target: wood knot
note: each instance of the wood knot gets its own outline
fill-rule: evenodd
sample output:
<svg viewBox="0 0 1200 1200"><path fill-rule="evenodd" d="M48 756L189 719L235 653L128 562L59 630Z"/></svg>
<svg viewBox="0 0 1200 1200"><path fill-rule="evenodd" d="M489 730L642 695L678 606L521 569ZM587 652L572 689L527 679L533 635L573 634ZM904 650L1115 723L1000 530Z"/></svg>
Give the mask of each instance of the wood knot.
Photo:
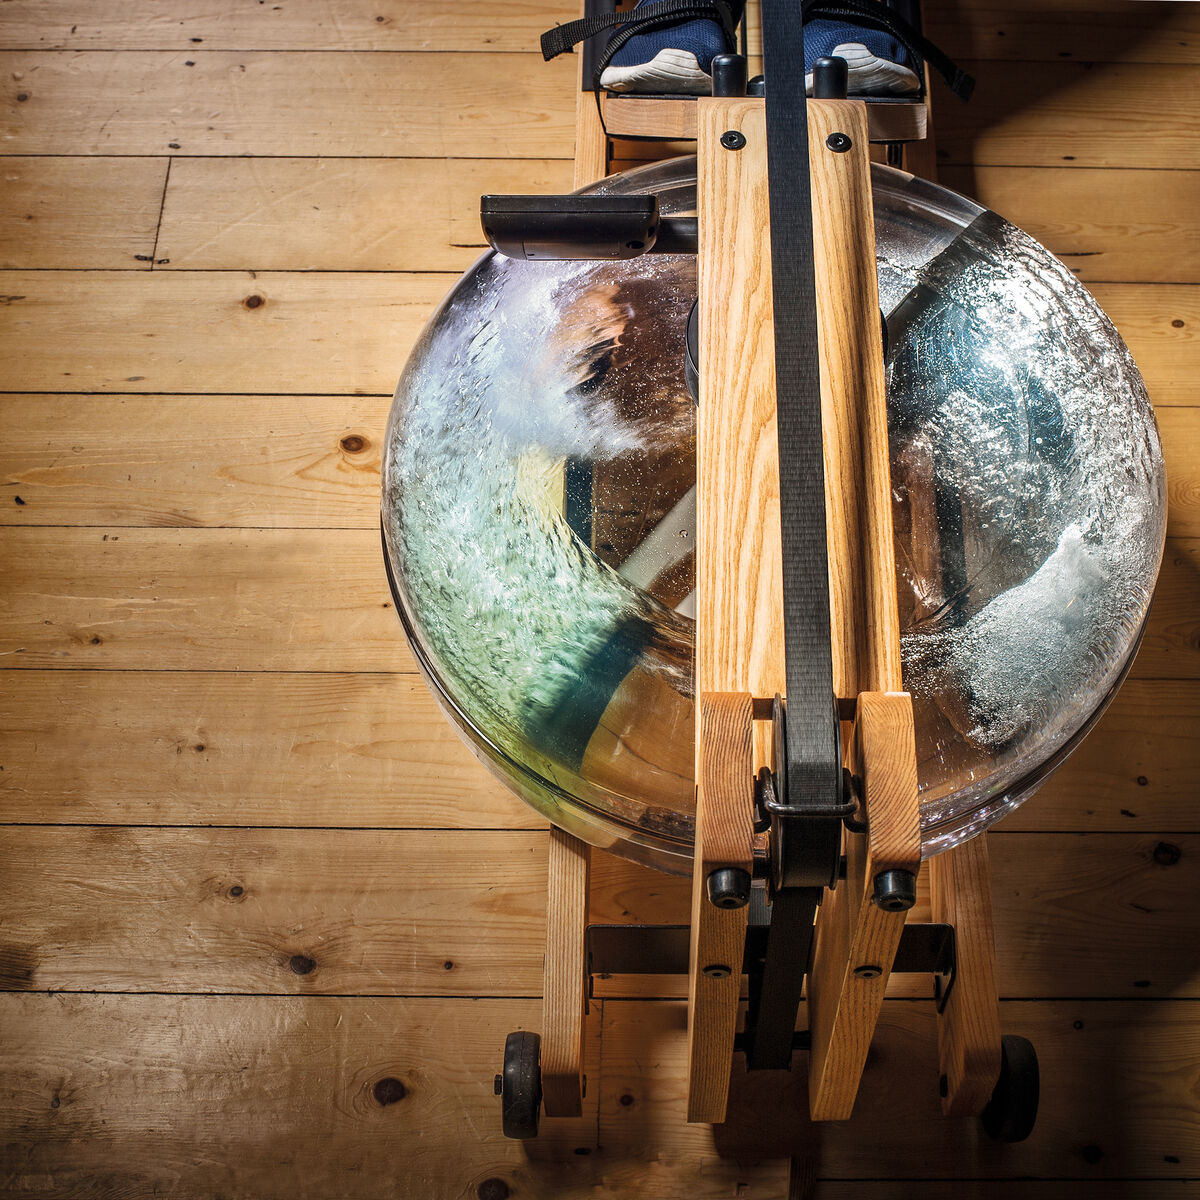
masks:
<svg viewBox="0 0 1200 1200"><path fill-rule="evenodd" d="M340 440L340 444L341 448L348 453L358 453L363 451L368 445L366 439L359 435L348 435Z"/></svg>
<svg viewBox="0 0 1200 1200"><path fill-rule="evenodd" d="M478 1200L507 1200L510 1194L509 1186L503 1179L492 1177L481 1182L477 1189Z"/></svg>
<svg viewBox="0 0 1200 1200"><path fill-rule="evenodd" d="M243 301L243 305L248 309L256 309L262 306L265 302L263 297L256 294L252 294Z"/></svg>
<svg viewBox="0 0 1200 1200"><path fill-rule="evenodd" d="M406 1087L402 1081L394 1077L386 1077L377 1081L374 1085L372 1091L374 1098L379 1105L385 1107L396 1103L404 1099L407 1093Z"/></svg>
<svg viewBox="0 0 1200 1200"><path fill-rule="evenodd" d="M1085 1162L1091 1165L1095 1165L1101 1161L1103 1157L1103 1152L1101 1148L1095 1145L1086 1145L1081 1149L1081 1154Z"/></svg>
<svg viewBox="0 0 1200 1200"><path fill-rule="evenodd" d="M235 884L228 889L228 894L231 899L241 899L244 895L244 886Z"/></svg>
<svg viewBox="0 0 1200 1200"><path fill-rule="evenodd" d="M1155 863L1166 866L1173 866L1179 862L1182 856L1182 852L1179 846L1161 841L1154 847L1153 856Z"/></svg>
<svg viewBox="0 0 1200 1200"><path fill-rule="evenodd" d="M1172 320L1171 325L1175 328L1185 328L1185 320L1177 318Z"/></svg>
<svg viewBox="0 0 1200 1200"><path fill-rule="evenodd" d="M316 964L314 960L307 956L298 954L291 957L288 964L291 971L298 975L304 976L313 972L316 968Z"/></svg>
<svg viewBox="0 0 1200 1200"><path fill-rule="evenodd" d="M29 98L29 94L24 92L17 94L16 99L19 102L26 102Z"/></svg>
<svg viewBox="0 0 1200 1200"><path fill-rule="evenodd" d="M453 970L455 965L453 960L445 960L443 963L443 969L447 971Z"/></svg>

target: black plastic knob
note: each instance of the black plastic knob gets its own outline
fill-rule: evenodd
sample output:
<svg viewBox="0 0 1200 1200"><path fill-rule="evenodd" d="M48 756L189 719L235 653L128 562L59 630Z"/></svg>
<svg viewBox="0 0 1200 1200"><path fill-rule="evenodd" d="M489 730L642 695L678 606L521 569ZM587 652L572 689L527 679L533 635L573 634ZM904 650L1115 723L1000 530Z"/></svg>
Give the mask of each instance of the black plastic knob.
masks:
<svg viewBox="0 0 1200 1200"><path fill-rule="evenodd" d="M746 58L739 54L722 54L714 57L711 64L712 92L713 97L740 97L746 95L747 75L747 67Z"/></svg>
<svg viewBox="0 0 1200 1200"><path fill-rule="evenodd" d="M814 99L845 99L847 95L848 81L848 65L845 59L838 57L820 57L813 63L813 80L812 95Z"/></svg>
<svg viewBox="0 0 1200 1200"><path fill-rule="evenodd" d="M749 902L751 890L751 874L742 868L718 868L709 874L706 881L708 900L717 907L724 909L733 909L746 906Z"/></svg>
<svg viewBox="0 0 1200 1200"><path fill-rule="evenodd" d="M913 907L916 901L916 877L912 872L904 869L894 869L881 872L875 876L873 889L872 902L882 910L890 912L904 911Z"/></svg>

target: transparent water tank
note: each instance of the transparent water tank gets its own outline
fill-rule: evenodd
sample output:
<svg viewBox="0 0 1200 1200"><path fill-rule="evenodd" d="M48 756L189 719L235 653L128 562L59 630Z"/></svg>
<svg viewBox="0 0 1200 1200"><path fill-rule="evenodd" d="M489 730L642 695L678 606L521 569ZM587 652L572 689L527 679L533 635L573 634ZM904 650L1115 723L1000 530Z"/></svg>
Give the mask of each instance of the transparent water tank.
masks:
<svg viewBox="0 0 1200 1200"><path fill-rule="evenodd" d="M696 409L684 375L686 322L697 291L695 257L657 254L623 262L526 263L487 254L461 278L423 332L400 381L388 426L382 517L389 570L413 652L448 714L482 759L547 818L590 842L668 870L690 871L694 809L692 676ZM1080 739L1119 684L1136 650L1159 566L1166 518L1161 447L1143 383L1123 343L1088 293L1054 257L1010 224L957 194L877 165L873 180L881 304L888 319L888 402L904 678L915 704L924 853L928 856L970 837L1024 800ZM664 213L695 211L695 159L680 159L615 175L592 191L657 192Z"/></svg>

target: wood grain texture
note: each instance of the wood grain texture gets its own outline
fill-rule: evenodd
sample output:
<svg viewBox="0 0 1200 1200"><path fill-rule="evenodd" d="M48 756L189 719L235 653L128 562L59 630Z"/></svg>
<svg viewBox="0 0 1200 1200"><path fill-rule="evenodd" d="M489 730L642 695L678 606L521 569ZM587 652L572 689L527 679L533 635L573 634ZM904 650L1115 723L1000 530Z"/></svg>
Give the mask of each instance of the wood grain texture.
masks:
<svg viewBox="0 0 1200 1200"><path fill-rule="evenodd" d="M0 269L56 268L150 269L167 168L164 159L146 158L62 159L12 156L4 158L0 171Z"/></svg>
<svg viewBox="0 0 1200 1200"><path fill-rule="evenodd" d="M868 825L867 834L846 834L846 880L827 894L818 914L813 964L808 986L809 1016L812 1044L809 1059L809 1110L814 1120L847 1120L851 1115L908 913L884 911L872 902L875 877L884 870L906 870L915 877L921 870L921 835L917 793L916 754L911 700L906 693L863 692L858 697L850 768L860 778ZM860 974L863 968L875 968L873 976Z"/></svg>
<svg viewBox="0 0 1200 1200"><path fill-rule="evenodd" d="M584 1021L587 1004L585 937L588 920L588 903L591 848L564 831L553 827L548 837L547 874L548 883L545 925L541 1062L544 1112L549 1118L582 1116L584 1056Z"/></svg>
<svg viewBox="0 0 1200 1200"><path fill-rule="evenodd" d="M139 671L24 670L0 687L4 818L14 821L179 824L534 827L539 819L475 762L416 676L329 674L148 673ZM1200 767L1200 706L1188 681L1128 681L1095 732L1038 794L1006 819L1003 829L1038 831L1103 830L1118 832L1197 829L1193 784ZM687 904L674 920L687 921Z"/></svg>
<svg viewBox="0 0 1200 1200"><path fill-rule="evenodd" d="M1114 0L1098 6L1086 0L1059 0L1051 7L1038 0L1009 0L1005 3L956 4L953 0L935 0L922 6L925 32L953 58L1017 62L1042 61L1061 63L1063 59L1096 64L1124 62L1196 64L1200 59L1200 14L1191 4Z"/></svg>
<svg viewBox="0 0 1200 1200"><path fill-rule="evenodd" d="M819 353L834 695L851 699L861 691L888 692L902 689L884 369L877 324L879 307L869 161L866 155L866 106L859 101L823 101L810 104L808 122L812 191L816 309ZM853 147L849 153L832 151L825 143L837 131L849 136Z"/></svg>
<svg viewBox="0 0 1200 1200"><path fill-rule="evenodd" d="M593 1195L598 1167L574 1149L595 1149L596 1116L548 1125L532 1154L500 1134L499 1101L492 1095L492 1080L508 1030L537 1028L537 1001L288 997L116 997L0 995L0 1021L7 1033L0 1051L0 1188L62 1199L149 1195L197 1198L295 1197L299 1180L312 1195L388 1198L403 1194L450 1200L503 1186L515 1194ZM616 1176L627 1179L634 1164L624 1160ZM193 1103L180 1104L184 1080ZM80 1047L104 1047L103 1053L80 1053Z"/></svg>
<svg viewBox="0 0 1200 1200"><path fill-rule="evenodd" d="M7 990L74 990L422 995L539 995L546 910L540 894L546 868L548 835L544 832L482 833L328 831L316 838L301 830L272 830L255 835L242 830L56 829L44 826L5 830L4 948L0 958L0 986ZM496 937L497 915L502 912L504 934Z"/></svg>
<svg viewBox="0 0 1200 1200"><path fill-rule="evenodd" d="M1200 166L1200 82L1190 65L1122 62L1096 70L1081 62L1022 62L1019 87L1014 87L1010 63L966 60L958 64L978 79L969 105L961 104L939 82L935 83L939 161L988 165L1190 169ZM1160 99L1166 93L1173 99L1166 111Z"/></svg>
<svg viewBox="0 0 1200 1200"><path fill-rule="evenodd" d="M1197 402L1196 365L1200 360L1200 287L1165 284L1138 285L1095 283L1088 287L1128 345L1145 380L1151 399L1156 407L1183 405L1194 406Z"/></svg>
<svg viewBox="0 0 1200 1200"><path fill-rule="evenodd" d="M413 670L392 606L374 530L244 529L77 529L13 527L6 535L11 561L0 618L0 662L19 667L108 667L120 669ZM1131 674L1142 679L1200 679L1196 600L1200 592L1200 541L1170 538L1145 637Z"/></svg>
<svg viewBox="0 0 1200 1200"><path fill-rule="evenodd" d="M119 525L374 528L378 520L378 473L390 397L207 396L201 421L197 419L194 399L180 396L102 395L41 396L0 394L0 483L4 525ZM1200 537L1200 407L1167 407L1157 413L1167 462L1169 496L1168 529L1173 537Z"/></svg>
<svg viewBox="0 0 1200 1200"><path fill-rule="evenodd" d="M6 391L60 392L390 394L409 351L429 314L455 281L447 275L220 273L185 273L159 269L151 273L0 272L0 353L6 360ZM1130 346L1156 405L1196 405L1195 371L1200 345L1200 287L1182 285L1096 284L1090 289ZM261 295L264 304L246 308L246 299Z"/></svg>
<svg viewBox="0 0 1200 1200"><path fill-rule="evenodd" d="M1191 538L1200 536L1200 408L1172 408L1159 410L1157 417L1162 440L1167 476L1168 504L1168 535Z"/></svg>
<svg viewBox="0 0 1200 1200"><path fill-rule="evenodd" d="M488 247L480 226L479 203L481 193L544 193L570 190L571 164L558 159L302 159L174 158L164 203L156 256L172 269L423 271L463 271Z"/></svg>
<svg viewBox="0 0 1200 1200"><path fill-rule="evenodd" d="M21 667L82 666L159 670L206 669L413 671L413 661L391 602L377 531L247 530L124 530L12 529L5 534L9 563L5 603L0 607L0 665Z"/></svg>
<svg viewBox="0 0 1200 1200"><path fill-rule="evenodd" d="M567 158L571 152L574 65L568 55L544 64L538 55L281 52L246 51L0 52L0 71L10 82L0 107L0 129L7 153L144 155L177 152L183 155L476 157L482 147L490 158Z"/></svg>
<svg viewBox="0 0 1200 1200"><path fill-rule="evenodd" d="M429 4L422 0L383 0L366 7L354 0L301 0L275 5L242 4L225 0L215 0L174 8L155 0L95 0L83 6L76 0L8 0L0 33L0 46L9 49L185 50L194 57L197 52L226 49L285 50L478 51L537 52L540 32L578 14L575 0L512 0L499 9L487 0L456 0L452 3Z"/></svg>
<svg viewBox="0 0 1200 1200"><path fill-rule="evenodd" d="M326 673L31 671L8 672L0 678L0 819L11 822L177 825L536 828L545 824L478 763L435 704L421 678L411 675Z"/></svg>
<svg viewBox="0 0 1200 1200"><path fill-rule="evenodd" d="M987 834L981 835L931 860L927 866L933 920L955 926L956 968L953 986L937 1019L940 1072L946 1082L941 1109L946 1116L974 1116L980 1114L991 1096L1001 1069L1001 1031Z"/></svg>
<svg viewBox="0 0 1200 1200"><path fill-rule="evenodd" d="M700 694L696 734L696 766L697 788L694 855L691 887L688 1028L689 1094L686 1119L692 1122L718 1123L724 1119L737 1022L748 913L748 907L721 909L708 900L707 881L714 870L729 868L752 872L753 828L753 716L751 695L710 692Z"/></svg>
<svg viewBox="0 0 1200 1200"><path fill-rule="evenodd" d="M390 398L208 396L198 414L195 398L178 396L100 395L42 396L0 395L0 497L4 524L93 526L378 528L379 516L379 473Z"/></svg>
<svg viewBox="0 0 1200 1200"><path fill-rule="evenodd" d="M697 642L696 691L742 691L768 697L784 690L782 653L781 566L768 209L765 166L765 115L761 101L698 101L699 140L699 202L704 215L699 227L699 321L709 333L700 346L700 398L697 440L698 507L696 612L698 629L711 631ZM734 154L721 148L718 139L726 129L738 129L746 135L748 146ZM737 295L742 302L731 309L728 297ZM729 395L745 399L738 404L725 403Z"/></svg>
<svg viewBox="0 0 1200 1200"><path fill-rule="evenodd" d="M225 272L0 272L0 352L6 363L5 390L65 392L391 394L408 353L430 313L455 280L447 275L330 274Z"/></svg>
<svg viewBox="0 0 1200 1200"><path fill-rule="evenodd" d="M583 79L584 69L583 57L580 53L576 78L574 155L573 166L573 187L578 188L604 178L608 174L609 154L609 139L591 89L591 81Z"/></svg>
<svg viewBox="0 0 1200 1200"><path fill-rule="evenodd" d="M2 987L12 990L253 993L541 994L545 920L542 890L548 838L544 831L450 833L442 830L327 830L8 826L0 907ZM989 834L1000 994L1110 999L1200 998L1200 916L1192 900L1200 883L1200 838L1177 834L1009 834ZM600 923L688 923L691 884L593 850L591 919ZM686 978L615 976L595 980L598 996L686 996ZM930 978L893 976L888 995L929 1000ZM398 815L425 795L415 783L394 788ZM930 919L928 889L922 884L911 920ZM299 977L289 962L297 954L313 958L315 969ZM477 819L464 801L458 821Z"/></svg>
<svg viewBox="0 0 1200 1200"><path fill-rule="evenodd" d="M1196 198L1200 185L1200 175L1188 170L1154 170L1048 167L945 166L939 171L941 184L974 197L1046 246L1082 280L1194 284L1200 281L1200 213Z"/></svg>
<svg viewBox="0 0 1200 1200"><path fill-rule="evenodd" d="M815 1157L819 1178L857 1181L882 1178L916 1180L1005 1179L1009 1195L1021 1195L1019 1180L1030 1178L1095 1180L1190 1178L1196 1154L1193 1087L1200 1060L1196 1002L1163 1001L1139 1020L1140 1007L1121 1002L1062 1001L1003 1003L1002 1028L1029 1037L1038 1048L1042 1066L1042 1113L1032 1138L1019 1145L999 1145L984 1139L974 1118L943 1118L939 1110L933 1005L928 1002L887 1001L853 1120L815 1126L804 1120L806 1098L803 1073L736 1073L727 1124L714 1130L682 1123L686 1092L681 1038L682 1004L606 1001L603 1040L606 1067L600 1104L600 1142L627 1152L651 1148L666 1163L716 1149L745 1161L768 1155L805 1154ZM910 1185L906 1196L923 1195L924 1184ZM902 1102L897 1102L897 1079L903 1080Z"/></svg>
<svg viewBox="0 0 1200 1200"><path fill-rule="evenodd" d="M610 95L602 99L605 125L612 136L631 138L694 139L697 135L697 106L694 100ZM872 104L867 102L869 138L876 142L919 140L924 137L926 126L924 105ZM751 57L748 63L748 73L752 76L762 72L762 60Z"/></svg>

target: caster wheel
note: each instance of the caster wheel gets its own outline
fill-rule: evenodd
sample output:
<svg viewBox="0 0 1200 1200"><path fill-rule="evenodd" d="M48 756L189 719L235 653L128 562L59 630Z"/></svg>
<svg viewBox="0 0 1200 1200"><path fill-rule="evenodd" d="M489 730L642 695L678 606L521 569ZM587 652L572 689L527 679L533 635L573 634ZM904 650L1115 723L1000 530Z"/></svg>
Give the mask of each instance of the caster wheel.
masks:
<svg viewBox="0 0 1200 1200"><path fill-rule="evenodd" d="M509 1034L506 1040L502 1075L497 1077L498 1091L502 1098L502 1118L504 1135L509 1138L523 1140L535 1138L538 1132L539 1111L542 1097L540 1066L540 1035L531 1032L519 1031Z"/></svg>
<svg viewBox="0 0 1200 1200"><path fill-rule="evenodd" d="M1002 1142L1015 1143L1025 1140L1033 1130L1038 1110L1040 1086L1038 1059L1034 1045L1025 1037L1006 1035L1002 1037L1002 1059L1001 1072L991 1099L981 1115L984 1130L991 1139Z"/></svg>

